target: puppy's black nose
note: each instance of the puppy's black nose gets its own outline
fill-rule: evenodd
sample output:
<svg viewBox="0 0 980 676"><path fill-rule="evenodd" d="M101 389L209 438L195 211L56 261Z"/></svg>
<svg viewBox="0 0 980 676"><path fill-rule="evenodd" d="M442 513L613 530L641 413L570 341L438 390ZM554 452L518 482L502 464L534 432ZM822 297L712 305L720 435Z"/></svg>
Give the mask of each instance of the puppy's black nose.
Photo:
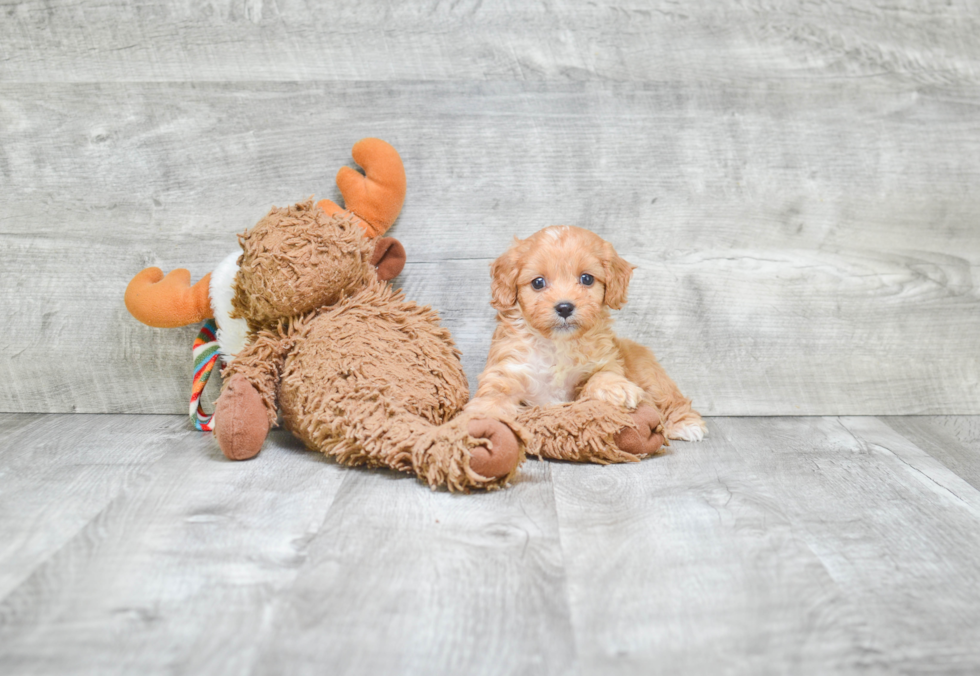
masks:
<svg viewBox="0 0 980 676"><path fill-rule="evenodd" d="M556 313L563 318L567 318L574 312L575 306L571 303L567 302L563 302L556 305L555 308Z"/></svg>

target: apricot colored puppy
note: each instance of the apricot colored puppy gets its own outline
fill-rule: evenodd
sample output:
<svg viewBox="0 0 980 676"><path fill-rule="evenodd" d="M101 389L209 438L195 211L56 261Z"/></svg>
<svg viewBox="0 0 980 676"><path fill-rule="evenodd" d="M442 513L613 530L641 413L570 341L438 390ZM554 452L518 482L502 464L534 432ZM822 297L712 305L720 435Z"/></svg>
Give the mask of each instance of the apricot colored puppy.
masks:
<svg viewBox="0 0 980 676"><path fill-rule="evenodd" d="M661 414L664 431L669 439L700 441L706 432L706 425L648 348L614 334L609 309L618 309L625 304L633 267L616 253L612 245L588 230L571 226L550 226L523 240L518 240L492 264L492 305L497 311L498 324L492 340L486 367L480 377L476 396L467 406L467 410L488 415L515 415L522 406L542 406L585 399L601 400L634 412L642 403L654 406Z"/></svg>

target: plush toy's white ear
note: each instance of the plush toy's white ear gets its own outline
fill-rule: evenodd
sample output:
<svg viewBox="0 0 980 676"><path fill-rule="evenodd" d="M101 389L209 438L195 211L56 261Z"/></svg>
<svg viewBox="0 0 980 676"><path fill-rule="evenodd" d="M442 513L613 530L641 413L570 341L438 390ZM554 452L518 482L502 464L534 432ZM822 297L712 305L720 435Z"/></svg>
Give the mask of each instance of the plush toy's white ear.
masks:
<svg viewBox="0 0 980 676"><path fill-rule="evenodd" d="M236 281L239 268L238 261L241 255L240 251L227 255L211 274L210 285L210 299L212 311L218 328L217 336L222 362L226 364L231 362L237 354L246 344L248 332L247 322L244 318L231 316L233 310L232 301L236 292Z"/></svg>

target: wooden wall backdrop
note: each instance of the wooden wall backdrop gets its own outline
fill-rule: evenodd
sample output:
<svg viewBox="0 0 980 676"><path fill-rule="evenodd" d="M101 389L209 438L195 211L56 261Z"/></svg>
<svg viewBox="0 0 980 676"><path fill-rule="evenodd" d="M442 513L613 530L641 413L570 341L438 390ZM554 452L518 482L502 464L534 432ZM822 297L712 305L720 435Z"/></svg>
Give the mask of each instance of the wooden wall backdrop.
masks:
<svg viewBox="0 0 980 676"><path fill-rule="evenodd" d="M556 222L583 225L610 239L638 268L619 331L650 345L703 412L719 415L980 413L980 7L977 3L900 0L884 4L813 1L789 7L761 1L433 2L245 2L6 0L0 14L0 412L184 412L189 389L192 328L166 331L146 328L128 316L121 299L128 279L143 266L187 267L199 278L236 245L234 237L275 205L336 193L331 179L358 137L385 137L402 152L409 178L408 202L393 232L406 246L411 260L399 280L410 297L435 305L458 340L472 384L482 367L494 319L488 305L488 264L511 240Z"/></svg>

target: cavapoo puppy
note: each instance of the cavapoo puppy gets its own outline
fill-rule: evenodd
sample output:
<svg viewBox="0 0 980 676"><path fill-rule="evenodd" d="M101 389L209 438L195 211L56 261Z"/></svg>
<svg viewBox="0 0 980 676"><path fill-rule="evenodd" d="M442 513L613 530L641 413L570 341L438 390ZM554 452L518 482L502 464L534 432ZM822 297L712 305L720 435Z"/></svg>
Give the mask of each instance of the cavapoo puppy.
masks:
<svg viewBox="0 0 980 676"><path fill-rule="evenodd" d="M699 442L707 431L703 420L647 348L614 334L608 308L618 309L625 304L633 267L618 255L612 245L588 230L570 226L551 226L523 240L516 239L512 246L492 264L491 304L497 311L498 325L494 333L485 370L480 376L476 396L466 408L486 415L499 414L514 415L521 406L543 406L587 398L599 399L633 410L645 401L660 410L666 438Z"/></svg>

